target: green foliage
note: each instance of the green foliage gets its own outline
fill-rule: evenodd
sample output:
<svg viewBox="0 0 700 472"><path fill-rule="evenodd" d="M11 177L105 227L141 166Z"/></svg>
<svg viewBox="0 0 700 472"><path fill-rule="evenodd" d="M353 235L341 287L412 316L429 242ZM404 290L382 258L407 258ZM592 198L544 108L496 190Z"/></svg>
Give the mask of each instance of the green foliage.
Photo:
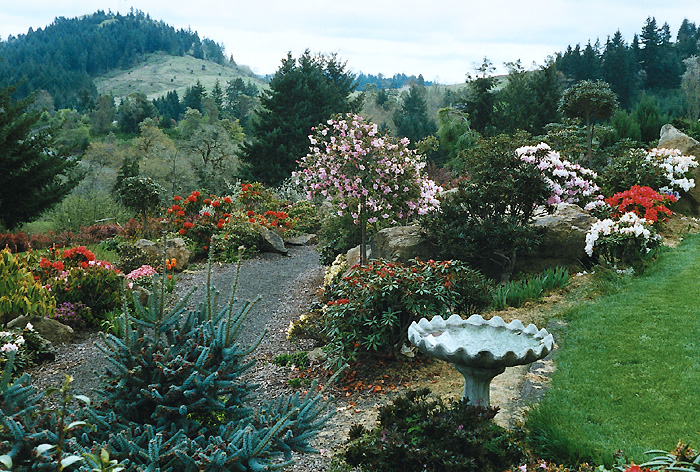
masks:
<svg viewBox="0 0 700 472"><path fill-rule="evenodd" d="M414 83L410 85L408 93L404 96L401 107L396 109L393 116L393 120L396 127L398 136L407 137L414 145L427 136L435 133L437 128L433 120L428 116L427 111L426 93L424 85Z"/></svg>
<svg viewBox="0 0 700 472"><path fill-rule="evenodd" d="M296 167L296 161L308 153L308 136L312 128L325 121L334 114L358 111L362 97L351 100L350 95L355 88L354 76L345 69L346 65L335 56L312 55L307 49L298 60L289 54L271 80L268 89L262 92L261 99L262 109L257 111L252 123L252 141L243 144L240 156L245 165L244 172L246 178L274 185L286 179Z"/></svg>
<svg viewBox="0 0 700 472"><path fill-rule="evenodd" d="M30 324L21 328L3 329L0 333L0 366L10 370L15 374L24 370L29 367L39 364L43 361L48 360L53 360L54 356L52 349L51 344L38 333ZM13 362L9 362L10 355L14 356Z"/></svg>
<svg viewBox="0 0 700 472"><path fill-rule="evenodd" d="M147 223L147 215L160 207L164 192L164 188L153 179L148 177L141 177L136 176L125 178L121 183L119 190L119 197L124 205L141 214L146 234L148 234Z"/></svg>
<svg viewBox="0 0 700 472"><path fill-rule="evenodd" d="M668 185L668 179L664 169L647 158L647 152L643 149L630 149L625 152L610 157L608 164L599 175L599 184L604 195L611 196L616 193L625 191L636 185L658 189Z"/></svg>
<svg viewBox="0 0 700 472"><path fill-rule="evenodd" d="M592 169L592 155L593 127L595 120L604 120L611 117L618 105L616 94L610 88L609 84L601 80L584 80L575 84L563 93L559 103L559 111L568 118L579 118L586 124L588 147L588 167Z"/></svg>
<svg viewBox="0 0 700 472"><path fill-rule="evenodd" d="M528 254L540 240L537 230L529 225L535 206L549 197L551 192L539 169L519 159L514 151L527 140L525 135L517 134L513 136L502 135L494 138L480 139L474 147L462 152L460 166L470 175L469 181L461 182L457 190L444 196L439 210L428 213L421 223L439 250L441 258L462 260L490 275L501 275L507 279L511 274L518 254Z"/></svg>
<svg viewBox="0 0 700 472"><path fill-rule="evenodd" d="M350 431L350 443L344 453L345 462L353 466L359 466L366 470L381 472L424 470L434 472L499 472L516 465L524 458L523 446L524 434L520 431L509 432L492 421L498 409L470 405L464 400L446 403L442 399L432 400L428 398L428 389L410 392L380 409L378 426L369 431L357 424Z"/></svg>
<svg viewBox="0 0 700 472"><path fill-rule="evenodd" d="M17 256L13 255L8 249L0 250L0 312L2 316L2 325L22 314L30 317L39 317L52 316L56 309L56 301L52 295L40 282L36 281L26 262Z"/></svg>
<svg viewBox="0 0 700 472"><path fill-rule="evenodd" d="M93 408L86 408L85 413L96 426L96 442L109 450L112 456L126 465L128 470L175 470L185 472L230 470L252 471L282 467L290 463L278 461L279 454L290 460L292 451L311 451L308 441L326 420L321 394L293 395L268 402L255 411L246 404L256 387L242 376L253 365L246 358L256 346L244 348L236 341L245 317L253 305L249 301L240 305L233 296L222 308L218 308L218 295L208 285L204 300L196 310L185 310L189 295L171 310L165 312L163 294L155 292L145 308L137 302L135 317L126 312L120 320L123 336L104 335L104 351L109 361L105 375L104 403ZM316 386L312 384L309 391L316 392Z"/></svg>
<svg viewBox="0 0 700 472"><path fill-rule="evenodd" d="M284 367L285 366L295 366L298 368L302 369L309 365L308 353L305 351L300 351L290 354L281 354L275 357L272 362L273 364Z"/></svg>
<svg viewBox="0 0 700 472"><path fill-rule="evenodd" d="M58 232L65 231L79 232L82 227L88 227L101 220L106 220L111 222L124 223L133 216L133 212L119 202L106 190L91 189L84 192L78 192L70 194L59 203L45 216L53 222L53 229Z"/></svg>
<svg viewBox="0 0 700 472"><path fill-rule="evenodd" d="M639 101L633 110L632 114L639 125L641 133L641 141L650 144L657 142L659 138L661 127L670 121L669 117L663 115L659 109L659 105L655 96L647 93L643 93Z"/></svg>
<svg viewBox="0 0 700 472"><path fill-rule="evenodd" d="M352 215L345 213L341 216L326 210L321 217L321 225L319 233L319 244L318 248L320 256L320 262L324 265L330 265L339 254L345 253L349 250L361 244L361 229L359 225L355 224ZM373 226L368 226L367 239L371 238L376 232Z"/></svg>
<svg viewBox="0 0 700 472"><path fill-rule="evenodd" d="M406 264L374 260L363 266L354 266L342 279L326 288L324 295L325 305L322 318L324 334L330 341L332 353L337 357L336 362L353 359L360 355L373 354L383 356L397 354L407 341L407 330L409 325L423 317L431 319L433 315L450 313L471 314L481 310L490 303L490 294L487 282L481 274L458 262L412 261Z"/></svg>
<svg viewBox="0 0 700 472"><path fill-rule="evenodd" d="M0 115L0 155L2 155L3 167L0 173L0 221L10 229L21 223L33 220L48 208L57 203L76 186L81 177L75 171L78 161L56 153L52 148L52 140L50 130L36 132L32 130L40 116L40 112L26 112L33 98L13 102L14 87L0 88L0 107L3 111Z"/></svg>
<svg viewBox="0 0 700 472"><path fill-rule="evenodd" d="M642 467L653 468L653 470L671 470L683 472L696 472L700 471L700 453L690 448L690 444L684 444L680 442L673 451L653 450L647 451L646 454L654 456L649 460L639 466Z"/></svg>
<svg viewBox="0 0 700 472"><path fill-rule="evenodd" d="M65 280L55 279L52 285L52 289L58 302L82 303L90 308L91 317L87 319L90 324L99 326L103 314L113 310L121 305L121 292L122 286L120 278L113 268L105 267L101 265L96 265L86 269L74 267L69 269Z"/></svg>
<svg viewBox="0 0 700 472"><path fill-rule="evenodd" d="M568 271L564 268L560 267L558 268L551 268L540 274L522 281L511 281L496 287L493 291L493 304L495 309L501 310L511 306L516 308L522 306L526 301L536 300L551 291L566 286L569 280L569 276Z"/></svg>

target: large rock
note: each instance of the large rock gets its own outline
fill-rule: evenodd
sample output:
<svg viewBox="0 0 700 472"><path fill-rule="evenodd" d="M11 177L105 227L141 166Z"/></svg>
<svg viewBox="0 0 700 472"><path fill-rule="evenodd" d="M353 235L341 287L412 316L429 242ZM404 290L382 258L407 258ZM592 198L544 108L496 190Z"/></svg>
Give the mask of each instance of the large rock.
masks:
<svg viewBox="0 0 700 472"><path fill-rule="evenodd" d="M577 265L582 261L586 261L588 257L584 250L586 233L597 219L575 204L562 203L558 204L553 214L540 215L535 218L533 226L543 229L543 239L535 254L520 258L516 263L516 270L531 272L538 272L551 267Z"/></svg>
<svg viewBox="0 0 700 472"><path fill-rule="evenodd" d="M264 227L260 225L260 232L262 237L266 244L264 249L286 255L288 254L288 250L285 246L284 240L275 232Z"/></svg>
<svg viewBox="0 0 700 472"><path fill-rule="evenodd" d="M74 336L74 330L69 326L63 324L56 320L45 318L30 318L23 315L13 320L7 324L8 328L25 328L27 323L31 323L34 330L40 334L45 339L53 344L65 343L71 341Z"/></svg>
<svg viewBox="0 0 700 472"><path fill-rule="evenodd" d="M283 239L286 244L297 246L302 246L312 244L316 244L318 241L317 234L303 233L295 236L288 236L284 235Z"/></svg>
<svg viewBox="0 0 700 472"><path fill-rule="evenodd" d="M406 262L412 259L430 260L434 258L436 251L434 246L430 244L419 226L415 225L410 225L383 229L373 236L370 242L371 253L373 258L378 259L397 260L395 261Z"/></svg>
<svg viewBox="0 0 700 472"><path fill-rule="evenodd" d="M184 270L188 265L192 257L192 253L186 246L184 239L179 238L167 240L167 247L165 253L167 259L176 259L176 263L175 270L180 271ZM145 239L139 239L134 245L148 255L155 264L163 260L162 242L155 242Z"/></svg>
<svg viewBox="0 0 700 472"><path fill-rule="evenodd" d="M361 255L361 246L357 246L352 248L347 252L346 256L347 266L352 267L355 265L360 263ZM370 245L367 245L367 253L366 255L368 260L372 259L373 257Z"/></svg>
<svg viewBox="0 0 700 472"><path fill-rule="evenodd" d="M684 155L691 155L696 157L696 160L700 162L700 142L688 136L669 124L662 126L658 147L668 149L678 149ZM700 214L700 165L691 169L690 173L692 178L695 179L696 186L687 192L682 192L681 197L678 202L672 209L679 212L691 214Z"/></svg>

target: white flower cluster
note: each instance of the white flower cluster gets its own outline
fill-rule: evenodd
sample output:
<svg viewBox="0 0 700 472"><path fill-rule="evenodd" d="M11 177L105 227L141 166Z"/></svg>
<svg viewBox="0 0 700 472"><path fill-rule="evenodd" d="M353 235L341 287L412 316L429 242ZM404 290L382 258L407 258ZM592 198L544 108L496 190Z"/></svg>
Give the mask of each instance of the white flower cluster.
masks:
<svg viewBox="0 0 700 472"><path fill-rule="evenodd" d="M606 236L610 236L616 234L627 236L632 239L637 239L641 244L641 249L647 252L651 250L649 242L658 241L661 237L651 230L653 222L645 219L632 212L624 213L621 218L617 220L609 219L599 220L594 223L588 231L586 235L586 242L585 251L589 256L593 256L594 247L602 241Z"/></svg>
<svg viewBox="0 0 700 472"><path fill-rule="evenodd" d="M594 171L563 159L558 152L553 150L545 143L541 143L536 146L524 146L516 149L516 153L522 161L535 165L542 173L552 192L546 203L552 205L560 203L585 203L595 200L602 200L600 189L594 182L597 175Z"/></svg>
<svg viewBox="0 0 700 472"><path fill-rule="evenodd" d="M339 254L336 258L332 264L326 271L324 277L324 288L329 286L336 281L338 277L347 267L346 257L345 254Z"/></svg>
<svg viewBox="0 0 700 472"><path fill-rule="evenodd" d="M664 169L669 182L669 186L658 189L660 193L669 193L681 189L686 192L695 186L695 180L686 176L690 169L699 165L694 156L685 156L681 154L680 150L676 149L654 148L647 153L646 158L648 161Z"/></svg>
<svg viewBox="0 0 700 472"><path fill-rule="evenodd" d="M19 350L19 347L25 343L25 339L21 334L13 332L7 331L0 331L0 342L2 345L0 348L0 352L4 352L15 351Z"/></svg>

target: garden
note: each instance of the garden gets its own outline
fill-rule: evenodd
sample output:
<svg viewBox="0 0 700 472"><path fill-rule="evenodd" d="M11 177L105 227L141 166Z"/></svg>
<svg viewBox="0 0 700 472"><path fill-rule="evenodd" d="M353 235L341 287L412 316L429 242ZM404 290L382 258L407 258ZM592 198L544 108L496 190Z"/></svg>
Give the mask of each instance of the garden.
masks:
<svg viewBox="0 0 700 472"><path fill-rule="evenodd" d="M0 392L0 463L5 470L141 470L145 471L268 470L292 467L294 458L323 448L324 470L529 471L700 470L700 455L690 446L698 420L693 399L700 380L696 351L698 336L693 309L700 294L693 284L700 248L696 219L676 212L695 184L691 174L698 161L674 149L624 149L597 172L568 160L550 146L520 134L481 138L459 158L463 178L437 183L426 176L425 162L408 141L391 138L357 115L339 115L311 131L309 152L286 185L273 189L256 182L238 182L220 196L196 190L163 203L159 186L145 177L130 177L121 185L138 217L123 225L101 225L73 233L0 233L0 311L3 317ZM557 321L556 369L542 399L531 406L522 423L496 424L497 409L410 388L411 372L435 372L439 364L412 348L406 331L413 321L438 315L473 315L525 318L541 326ZM251 379L260 340L245 331L256 304L236 299L236 287L251 262L270 249L269 232L286 242L299 235L317 234L318 261L326 268L312 303L271 339L284 338L287 354L268 347L266 361L282 376L283 395L272 395ZM52 347L39 325L55 321L77 332L98 332L104 365L99 389L86 393L67 375L58 389L35 390L26 371L50 361ZM531 224L537 212L550 212L560 204L575 204L595 217L582 242L584 257L575 264L534 273L521 270L519 262L536 253L544 234ZM433 258L401 261L374 259L368 254L371 238L384 228L418 224L434 249ZM333 412L360 410L355 402L368 397L379 404L376 421L358 422L331 452L322 442ZM223 267L232 274L232 288L220 295L211 275ZM167 255L169 242L178 239L188 248L189 262ZM150 237L159 249L154 256L137 249L133 243ZM359 263L348 264L348 251L359 245Z"/></svg>

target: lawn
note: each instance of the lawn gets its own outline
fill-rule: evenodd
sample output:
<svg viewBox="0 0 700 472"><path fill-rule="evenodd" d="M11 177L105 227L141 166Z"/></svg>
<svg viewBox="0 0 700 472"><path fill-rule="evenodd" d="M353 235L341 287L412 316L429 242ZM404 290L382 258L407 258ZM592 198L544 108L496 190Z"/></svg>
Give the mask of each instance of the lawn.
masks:
<svg viewBox="0 0 700 472"><path fill-rule="evenodd" d="M651 448L671 450L679 440L697 442L700 423L698 396L700 389L700 324L697 319L700 309L700 236L690 236L679 248L665 251L644 274L633 279L618 292L575 307L564 314L568 325L556 358L557 368L549 390L540 404L530 413L527 425L541 455L557 462L572 464L585 461L610 465L613 453L620 450L637 463L649 458L643 453Z"/></svg>

